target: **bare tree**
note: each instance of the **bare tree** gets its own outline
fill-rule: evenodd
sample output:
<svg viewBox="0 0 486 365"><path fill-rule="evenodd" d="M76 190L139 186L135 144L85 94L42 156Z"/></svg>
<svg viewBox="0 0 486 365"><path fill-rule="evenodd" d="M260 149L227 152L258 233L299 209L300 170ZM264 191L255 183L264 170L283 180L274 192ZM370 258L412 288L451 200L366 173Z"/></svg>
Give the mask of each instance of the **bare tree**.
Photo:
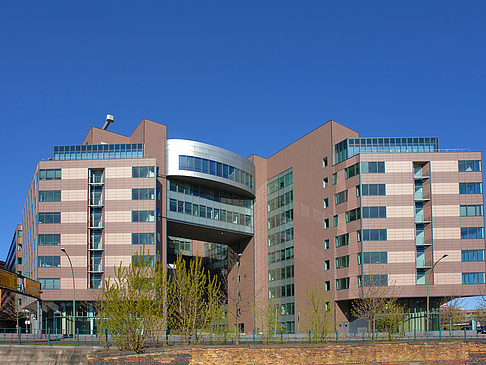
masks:
<svg viewBox="0 0 486 365"><path fill-rule="evenodd" d="M306 305L306 309L304 313L304 317L306 320L309 330L311 331L312 339L315 343L326 340L333 326L333 317L330 310L331 306L331 301L330 297L326 295L322 288L307 289L305 293Z"/></svg>

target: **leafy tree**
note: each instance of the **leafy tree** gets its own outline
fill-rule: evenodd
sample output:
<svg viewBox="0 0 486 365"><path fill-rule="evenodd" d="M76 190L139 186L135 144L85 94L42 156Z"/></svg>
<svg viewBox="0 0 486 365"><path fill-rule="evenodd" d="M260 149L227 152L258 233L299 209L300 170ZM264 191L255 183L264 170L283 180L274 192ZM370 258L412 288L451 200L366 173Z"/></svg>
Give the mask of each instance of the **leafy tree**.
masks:
<svg viewBox="0 0 486 365"><path fill-rule="evenodd" d="M454 297L448 297L440 309L441 319L443 321L448 325L449 331L449 336L452 336L452 330L456 322L461 319L462 315L462 310L461 306L462 302L460 298Z"/></svg>
<svg viewBox="0 0 486 365"><path fill-rule="evenodd" d="M115 270L115 277L106 279L99 300L99 311L100 315L99 326L100 341L104 343L104 332L108 331L115 345L121 349L141 352L146 345L147 340L152 339L156 344L160 330L166 325L166 318L170 308L165 305L168 285L167 275L161 264L153 261L152 256L146 255L143 246L140 252L136 254L133 263L128 266L119 265Z"/></svg>
<svg viewBox="0 0 486 365"><path fill-rule="evenodd" d="M196 257L187 263L182 257L182 253L179 253L176 260L175 269L169 287L169 306L172 311L169 321L169 328L173 331L180 333L187 343L196 343L200 341L200 337L197 336L197 331L211 333L215 329L214 325L221 326L225 311L223 310L224 304L223 298L220 291L220 284L215 275L211 276L209 272L202 267L202 258Z"/></svg>
<svg viewBox="0 0 486 365"><path fill-rule="evenodd" d="M306 309L304 313L304 317L308 328L311 332L313 342L317 343L317 342L326 340L333 327L333 319L330 309L331 299L325 294L323 290L319 288L314 288L312 289L306 290L305 294L306 304Z"/></svg>
<svg viewBox="0 0 486 365"><path fill-rule="evenodd" d="M279 315L280 305L276 303L275 299L270 299L266 302L261 303L254 307L253 314L255 318L256 325L263 333L263 342L267 344L275 342L277 339L277 334L280 334L283 330L282 325L279 320Z"/></svg>
<svg viewBox="0 0 486 365"><path fill-rule="evenodd" d="M388 333L388 339L390 340L399 333L406 318L404 314L404 307L398 302L397 298L388 298L384 307L383 312L378 314L376 322L377 329L383 332Z"/></svg>

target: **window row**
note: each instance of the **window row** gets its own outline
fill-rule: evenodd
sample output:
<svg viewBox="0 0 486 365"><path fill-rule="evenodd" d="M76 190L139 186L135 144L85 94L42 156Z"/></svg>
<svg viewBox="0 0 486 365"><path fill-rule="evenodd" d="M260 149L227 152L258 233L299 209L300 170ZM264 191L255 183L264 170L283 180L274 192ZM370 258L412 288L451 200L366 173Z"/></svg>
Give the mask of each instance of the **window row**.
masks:
<svg viewBox="0 0 486 365"><path fill-rule="evenodd" d="M462 194L482 194L482 183L480 182L462 182L464 183L459 183L459 193Z"/></svg>
<svg viewBox="0 0 486 365"><path fill-rule="evenodd" d="M80 145L58 146L53 146L53 160L87 160L108 159L131 158L144 157L144 143L130 143L128 144L110 144L88 145Z"/></svg>
<svg viewBox="0 0 486 365"><path fill-rule="evenodd" d="M470 273L462 273L462 283L466 285L473 284L485 284L485 273L483 272L474 272Z"/></svg>
<svg viewBox="0 0 486 365"><path fill-rule="evenodd" d="M268 219L268 229L271 229L279 226L293 221L293 209L291 209L286 211L269 218Z"/></svg>
<svg viewBox="0 0 486 365"><path fill-rule="evenodd" d="M132 169L132 178L150 178L155 177L155 166L133 166Z"/></svg>
<svg viewBox="0 0 486 365"><path fill-rule="evenodd" d="M345 169L345 179L348 179L357 175L359 175L360 170L359 167L359 163L358 163L346 168Z"/></svg>
<svg viewBox="0 0 486 365"><path fill-rule="evenodd" d="M204 218L212 219L218 221L236 224L245 226L250 227L252 226L252 220L251 216L235 212L228 211L226 210L208 207L201 205L195 204L189 203L191 202L178 201L174 199L169 199L169 210L173 212L182 213L190 215L197 216Z"/></svg>
<svg viewBox="0 0 486 365"><path fill-rule="evenodd" d="M345 256L337 257L336 260L336 269L345 268L349 267L349 255L347 255Z"/></svg>
<svg viewBox="0 0 486 365"><path fill-rule="evenodd" d="M199 172L221 177L240 183L249 187L253 187L253 176L244 171L229 165L216 161L198 157L183 155L179 155L179 169L182 170Z"/></svg>
<svg viewBox="0 0 486 365"><path fill-rule="evenodd" d="M294 296L294 284L285 285L285 286L269 288L269 299L273 298Z"/></svg>
<svg viewBox="0 0 486 365"><path fill-rule="evenodd" d="M39 180L60 180L61 178L61 169L39 169Z"/></svg>
<svg viewBox="0 0 486 365"><path fill-rule="evenodd" d="M363 214L363 218L386 218L386 206L380 206L366 207L366 206L362 208Z"/></svg>
<svg viewBox="0 0 486 365"><path fill-rule="evenodd" d="M59 190L48 190L44 191L39 191L39 201L42 202L57 202L61 201L61 191Z"/></svg>
<svg viewBox="0 0 486 365"><path fill-rule="evenodd" d="M59 290L60 288L60 278L38 278L38 280L41 285L41 289L44 290Z"/></svg>
<svg viewBox="0 0 486 365"><path fill-rule="evenodd" d="M355 208L355 209L348 211L345 214L345 218L347 223L357 220L359 220L361 217L361 212L360 208Z"/></svg>
<svg viewBox="0 0 486 365"><path fill-rule="evenodd" d="M387 239L387 230L385 229L363 229L362 237L363 241L386 241Z"/></svg>
<svg viewBox="0 0 486 365"><path fill-rule="evenodd" d="M386 195L386 191L385 184L362 184L361 187L361 194L364 196L384 196Z"/></svg>
<svg viewBox="0 0 486 365"><path fill-rule="evenodd" d="M41 247L42 246L60 245L60 234L38 234L38 243Z"/></svg>
<svg viewBox="0 0 486 365"><path fill-rule="evenodd" d="M484 227L461 227L461 239L480 239L484 238Z"/></svg>
<svg viewBox="0 0 486 365"><path fill-rule="evenodd" d="M60 220L61 213L59 212L42 212L38 213L38 223L41 224L51 224L60 223L61 218Z"/></svg>
<svg viewBox="0 0 486 365"><path fill-rule="evenodd" d="M155 233L132 233L131 236L131 242L132 244L141 245L150 245L155 244Z"/></svg>
<svg viewBox="0 0 486 365"><path fill-rule="evenodd" d="M290 228L276 233L268 236L268 247L272 246L286 242L294 239L294 228Z"/></svg>
<svg viewBox="0 0 486 365"><path fill-rule="evenodd" d="M459 160L458 163L458 168L459 172L466 172L481 171L481 161L479 160Z"/></svg>
<svg viewBox="0 0 486 365"><path fill-rule="evenodd" d="M152 210L144 211L146 210L141 210L139 211L132 211L132 222L154 222L155 220L155 212Z"/></svg>
<svg viewBox="0 0 486 365"><path fill-rule="evenodd" d="M460 215L463 217L479 216L483 216L483 206L481 205L461 205L460 208Z"/></svg>
<svg viewBox="0 0 486 365"><path fill-rule="evenodd" d="M60 256L38 256L38 267L41 268L55 268L60 267Z"/></svg>
<svg viewBox="0 0 486 365"><path fill-rule="evenodd" d="M346 190L343 191L338 193L334 195L335 205L338 205L342 203L347 202L348 198L348 191Z"/></svg>
<svg viewBox="0 0 486 365"><path fill-rule="evenodd" d="M293 192L292 190L284 194L279 196L272 199L267 202L267 211L269 212L289 204L294 201L293 200Z"/></svg>
<svg viewBox="0 0 486 365"><path fill-rule="evenodd" d="M361 253L358 253L358 257L357 255L359 265L364 264L387 264L387 252L365 252Z"/></svg>
<svg viewBox="0 0 486 365"><path fill-rule="evenodd" d="M292 169L290 169L285 172L281 174L278 178L274 178L270 179L267 183L267 194L271 194L292 184L293 178L293 173Z"/></svg>
<svg viewBox="0 0 486 365"><path fill-rule="evenodd" d="M132 189L132 200L154 200L155 198L154 188L134 188L136 189Z"/></svg>
<svg viewBox="0 0 486 365"><path fill-rule="evenodd" d="M198 197L209 200L231 205L239 206L248 208L252 208L252 200L244 198L240 196L234 194L230 194L225 192L221 192L207 188L206 187L194 184L182 183L170 181L169 186L170 191L172 191Z"/></svg>
<svg viewBox="0 0 486 365"><path fill-rule="evenodd" d="M368 275L358 276L358 286L361 287L363 286L368 287L381 287L388 286L388 275L384 274L370 274Z"/></svg>
<svg viewBox="0 0 486 365"><path fill-rule="evenodd" d="M294 247L290 247L285 249L284 249L274 252L269 253L268 256L268 263L271 264L277 262L293 259L294 257Z"/></svg>
<svg viewBox="0 0 486 365"><path fill-rule="evenodd" d="M462 262L469 262L484 261L484 250L462 250Z"/></svg>
<svg viewBox="0 0 486 365"><path fill-rule="evenodd" d="M381 161L382 162L362 162L361 165L361 173L365 174L368 173L385 173L385 162Z"/></svg>
<svg viewBox="0 0 486 365"><path fill-rule="evenodd" d="M269 270L268 275L268 282L272 281L286 279L293 278L294 276L294 265L290 265L290 266Z"/></svg>

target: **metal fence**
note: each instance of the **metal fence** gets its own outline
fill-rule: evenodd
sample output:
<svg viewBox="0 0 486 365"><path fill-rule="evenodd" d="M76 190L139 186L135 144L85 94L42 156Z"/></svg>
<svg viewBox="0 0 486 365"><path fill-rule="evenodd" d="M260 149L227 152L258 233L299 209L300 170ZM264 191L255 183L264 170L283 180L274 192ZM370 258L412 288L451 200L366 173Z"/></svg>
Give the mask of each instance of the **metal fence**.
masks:
<svg viewBox="0 0 486 365"><path fill-rule="evenodd" d="M486 334L482 334L478 331L467 330L437 331L417 331L388 334L390 333L380 332L372 334L364 330L360 332L344 332L336 331L320 336L316 336L310 331L290 334L282 333L276 333L266 334L254 332L236 334L232 332L215 334L195 332L191 337L178 334L172 334L162 331L158 334L157 339L151 338L146 341L146 345L150 347L192 345L196 344L200 345L273 344L336 343L356 343L398 341L457 340L486 340ZM85 333L78 331L74 334L59 333L50 329L25 333L19 331L15 329L0 329L0 343L7 344L32 345L52 345L97 346L104 345L113 346L112 336L107 332L103 333L102 342L96 333Z"/></svg>

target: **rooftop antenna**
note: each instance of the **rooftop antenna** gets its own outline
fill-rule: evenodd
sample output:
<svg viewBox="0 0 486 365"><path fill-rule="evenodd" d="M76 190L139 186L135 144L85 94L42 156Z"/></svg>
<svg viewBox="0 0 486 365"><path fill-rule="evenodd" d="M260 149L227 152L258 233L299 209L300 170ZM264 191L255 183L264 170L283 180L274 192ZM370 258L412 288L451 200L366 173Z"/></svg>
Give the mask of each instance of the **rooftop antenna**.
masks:
<svg viewBox="0 0 486 365"><path fill-rule="evenodd" d="M107 130L108 126L112 123L114 122L114 116L109 114L107 114L106 117L106 121L102 128L103 130Z"/></svg>

